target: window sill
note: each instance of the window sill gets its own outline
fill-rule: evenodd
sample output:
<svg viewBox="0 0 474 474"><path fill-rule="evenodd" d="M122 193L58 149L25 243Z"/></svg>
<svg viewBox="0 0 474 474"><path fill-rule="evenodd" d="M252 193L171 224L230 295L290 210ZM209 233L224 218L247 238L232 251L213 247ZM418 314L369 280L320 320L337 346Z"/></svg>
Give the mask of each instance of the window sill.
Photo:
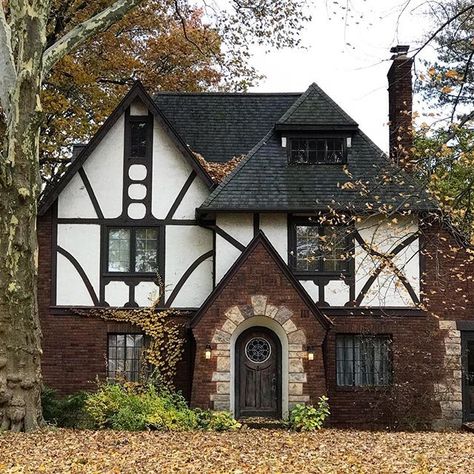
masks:
<svg viewBox="0 0 474 474"><path fill-rule="evenodd" d="M336 384L336 391L343 392L384 392L390 390L392 387L392 385L367 386L337 386Z"/></svg>
<svg viewBox="0 0 474 474"><path fill-rule="evenodd" d="M101 275L106 278L118 278L116 277L123 278L157 278L157 273L153 272L106 272Z"/></svg>
<svg viewBox="0 0 474 474"><path fill-rule="evenodd" d="M301 279L311 280L320 277L327 278L333 280L341 280L349 278L353 275L348 272L308 272L291 269L293 273L296 278Z"/></svg>

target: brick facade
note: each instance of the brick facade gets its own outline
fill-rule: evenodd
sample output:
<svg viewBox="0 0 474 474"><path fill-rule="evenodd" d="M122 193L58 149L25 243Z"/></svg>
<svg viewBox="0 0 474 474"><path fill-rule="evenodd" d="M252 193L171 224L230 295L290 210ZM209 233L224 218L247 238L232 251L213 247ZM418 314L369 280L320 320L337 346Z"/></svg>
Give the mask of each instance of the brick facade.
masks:
<svg viewBox="0 0 474 474"><path fill-rule="evenodd" d="M331 422L335 424L430 424L436 426L458 426L462 420L459 323L474 322L474 306L472 286L473 265L466 250L462 248L452 235L436 224L425 225L422 239L423 301L426 311L380 311L375 315L363 315L360 310L349 308L345 314L326 311L333 324L329 329L325 328L263 245L258 244L225 285L191 330L184 328L189 321L180 321L187 337L186 353L178 368L176 383L193 405L206 408L223 407L218 402L229 400L230 379L219 380L219 373L227 372L231 332L244 320L257 316L265 316L275 320L279 310L288 315L287 334L300 332L305 338L297 342L301 346L290 348L293 367L301 363L302 371L295 371L289 383L301 384L293 389L301 393L300 399L314 404L322 394L328 394L332 411ZM129 325L79 316L51 307L52 221L50 212L38 221L40 254L39 291L39 305L43 336L44 354L42 364L45 383L63 393L71 393L81 389L93 388L96 376L104 377L106 368L107 333L137 331ZM392 388L348 388L336 386L335 337L342 333L389 334L393 339L394 382ZM303 356L307 345L316 346L315 357L312 362ZM207 361L204 356L206 344L212 344L213 356ZM221 341L215 334L225 337Z"/></svg>

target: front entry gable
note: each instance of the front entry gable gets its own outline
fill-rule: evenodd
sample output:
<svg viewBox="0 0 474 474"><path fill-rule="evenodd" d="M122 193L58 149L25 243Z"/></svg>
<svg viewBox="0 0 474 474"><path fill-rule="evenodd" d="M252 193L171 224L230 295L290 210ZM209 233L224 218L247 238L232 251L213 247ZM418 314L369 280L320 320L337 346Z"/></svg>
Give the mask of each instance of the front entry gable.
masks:
<svg viewBox="0 0 474 474"><path fill-rule="evenodd" d="M203 304L190 323L192 328L197 327L202 319L221 301L242 295L245 300L249 294L259 295L263 294L274 295L274 299L282 302L289 301L297 301L302 307L302 313L310 315L317 320L324 329L328 329L332 324L331 320L318 308L301 284L294 276L292 272L265 235L261 230L252 240L245 249ZM238 291L237 295L233 293L234 289ZM262 309L267 310L266 306Z"/></svg>
<svg viewBox="0 0 474 474"><path fill-rule="evenodd" d="M263 233L261 231L250 243L202 306L191 322L196 348L192 395L192 404L199 407L232 411L237 417L252 413L252 416L287 416L291 407L298 403L317 403L317 397L326 393L325 371L323 357L323 347L327 332L332 323L314 304ZM247 353L246 342L256 341L278 349L278 355L273 361L274 366L266 367L273 359L262 360L262 366L244 366L250 358ZM258 374L263 368L274 371L265 378L267 386L249 381L253 373ZM308 352L315 357L309 361ZM268 398L272 392L275 400ZM203 357L206 351L210 358Z"/></svg>

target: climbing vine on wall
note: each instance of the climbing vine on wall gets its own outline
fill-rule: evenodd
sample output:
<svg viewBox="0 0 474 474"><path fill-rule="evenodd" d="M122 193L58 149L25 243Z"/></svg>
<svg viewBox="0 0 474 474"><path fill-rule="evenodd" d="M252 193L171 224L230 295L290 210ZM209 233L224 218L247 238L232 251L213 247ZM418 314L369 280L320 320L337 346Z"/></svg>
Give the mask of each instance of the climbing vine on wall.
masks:
<svg viewBox="0 0 474 474"><path fill-rule="evenodd" d="M148 342L143 352L143 359L149 367L156 382L169 388L173 388L173 380L178 362L181 360L185 340L182 336L181 329L177 322L172 319L178 316L182 316L183 312L172 309L159 310L157 301L150 306L143 308L101 308L90 310L75 310L78 315L90 317L98 317L107 321L127 322L139 327L148 338Z"/></svg>

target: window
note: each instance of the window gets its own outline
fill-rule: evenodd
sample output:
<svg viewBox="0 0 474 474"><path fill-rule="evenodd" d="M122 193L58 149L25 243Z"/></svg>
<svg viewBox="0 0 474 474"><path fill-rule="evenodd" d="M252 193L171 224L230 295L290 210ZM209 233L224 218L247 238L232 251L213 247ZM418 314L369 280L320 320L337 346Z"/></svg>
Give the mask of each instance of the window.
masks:
<svg viewBox="0 0 474 474"><path fill-rule="evenodd" d="M109 272L136 273L156 273L158 270L158 229L154 228L117 228L115 229L109 229L108 238L108 263L107 268Z"/></svg>
<svg viewBox="0 0 474 474"><path fill-rule="evenodd" d="M390 385L392 378L391 347L391 339L389 336L357 335L338 335L336 338L336 350L337 386L381 386Z"/></svg>
<svg viewBox="0 0 474 474"><path fill-rule="evenodd" d="M293 233L294 247L292 250L293 256L293 267L298 272L321 272L338 274L349 271L350 253L350 235L351 229L346 226L324 226L315 224L307 221L295 224Z"/></svg>
<svg viewBox="0 0 474 474"><path fill-rule="evenodd" d="M145 158L147 155L147 153L149 122L141 120L142 121L130 121L130 157L135 158Z"/></svg>
<svg viewBox="0 0 474 474"><path fill-rule="evenodd" d="M310 164L323 163L336 164L345 162L346 157L345 138L340 137L328 138L299 137L297 138L290 138L289 155L289 162L295 164Z"/></svg>
<svg viewBox="0 0 474 474"><path fill-rule="evenodd" d="M108 363L107 367L108 377L113 379L118 377L122 377L129 381L138 381L141 375L142 363L142 352L144 344L144 336L141 334L108 334Z"/></svg>

